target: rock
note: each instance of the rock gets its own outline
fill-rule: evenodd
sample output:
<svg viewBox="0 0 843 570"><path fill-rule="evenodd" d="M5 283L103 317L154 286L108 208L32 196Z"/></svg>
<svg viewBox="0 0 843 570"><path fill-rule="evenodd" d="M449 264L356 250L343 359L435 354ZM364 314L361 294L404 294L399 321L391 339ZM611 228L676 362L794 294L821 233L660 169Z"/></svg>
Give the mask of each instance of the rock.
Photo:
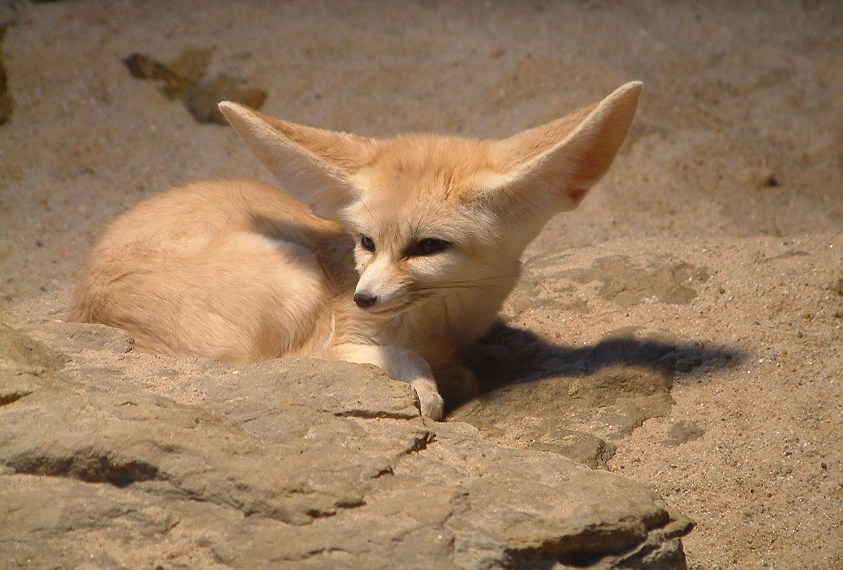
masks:
<svg viewBox="0 0 843 570"><path fill-rule="evenodd" d="M0 368L9 368L22 367L31 371L43 371L60 367L63 363L63 357L43 344L22 333L18 329L14 328L10 318L0 319Z"/></svg>
<svg viewBox="0 0 843 570"><path fill-rule="evenodd" d="M623 438L649 418L668 415L673 402L670 391L680 348L679 344L656 338L638 338L633 331L613 331L593 347L582 349L555 347L530 334L500 326L482 343L477 371L486 388L485 393L455 410L450 417L474 425L485 435L506 444L559 453L591 467L604 467L614 454L615 446L612 441ZM515 409L520 410L516 416L506 411Z"/></svg>
<svg viewBox="0 0 843 570"><path fill-rule="evenodd" d="M617 255L598 258L589 269L573 269L564 271L563 275L579 283L585 283L596 280L602 283L599 294L604 299L612 301L623 307L634 305L649 297L654 297L665 303L678 304L688 304L698 293L690 286L697 282L705 282L708 277L707 271L701 268L697 268L668 256L661 256L648 259L645 267L641 267L633 262L628 256Z"/></svg>
<svg viewBox="0 0 843 570"><path fill-rule="evenodd" d="M650 490L611 473L587 469L556 454L501 446L483 438L475 427L459 422L436 423L420 417L416 397L408 385L391 381L374 367L303 359L234 367L202 359L171 359L126 350L121 334L105 327L39 325L29 333L63 352L63 366L46 369L39 375L25 373L29 361L7 366L0 393L19 395L0 401L0 519L14 524L0 524L0 561L7 566L268 568L391 567L460 568L543 567L558 563L587 567L680 568L684 563L680 540L693 523L666 507ZM37 346L39 342L10 327L22 345Z"/></svg>
<svg viewBox="0 0 843 570"><path fill-rule="evenodd" d="M195 120L200 123L228 124L217 107L218 102L225 100L241 103L254 109L260 109L268 94L262 89L247 86L241 79L222 74L206 78L206 73L211 57L211 52L205 49L187 48L174 60L164 63L158 61L145 54L135 52L122 61L134 78L156 81L162 94L169 100L181 99Z"/></svg>
<svg viewBox="0 0 843 570"><path fill-rule="evenodd" d="M648 418L668 415L673 402L669 392L671 375L638 367L613 366L590 374L554 375L539 380L518 382L486 393L456 410L450 418L474 424L487 436L502 442L535 449L554 451L593 467L603 467L614 454L615 446L611 441L627 436ZM502 416L501 411L519 409L518 416Z"/></svg>
<svg viewBox="0 0 843 570"><path fill-rule="evenodd" d="M694 421L679 421L672 426L669 433L669 437L662 443L669 447L675 447L700 438L706 432Z"/></svg>
<svg viewBox="0 0 843 570"><path fill-rule="evenodd" d="M484 435L502 444L558 453L590 467L604 468L614 455L617 443L650 418L668 416L674 403L670 393L675 377L703 365L717 366L729 364L741 355L732 349L688 341L675 336L631 326L605 332L599 341L583 346L556 345L532 330L541 331L554 338L566 338L568 326L564 324L566 316L588 319L591 312L614 312L646 302L674 305L689 304L697 295L695 288L708 280L708 271L671 256L646 254L636 256L616 255L581 258L572 252L540 254L526 261L522 278L503 311L511 317L506 325L499 323L480 343L474 367L484 393L454 410L449 418L473 424Z"/></svg>
<svg viewBox="0 0 843 570"><path fill-rule="evenodd" d="M39 331L39 339L43 343L47 343L70 356L85 351L125 354L133 350L134 341L128 334L121 330L99 324L87 324L60 322L55 322L44 326Z"/></svg>
<svg viewBox="0 0 843 570"><path fill-rule="evenodd" d="M247 86L242 80L224 75L220 75L200 82L191 87L184 97L185 106L198 123L212 123L227 126L228 122L219 110L217 105L221 101L233 101L254 109L260 109L267 98L267 94L264 90Z"/></svg>

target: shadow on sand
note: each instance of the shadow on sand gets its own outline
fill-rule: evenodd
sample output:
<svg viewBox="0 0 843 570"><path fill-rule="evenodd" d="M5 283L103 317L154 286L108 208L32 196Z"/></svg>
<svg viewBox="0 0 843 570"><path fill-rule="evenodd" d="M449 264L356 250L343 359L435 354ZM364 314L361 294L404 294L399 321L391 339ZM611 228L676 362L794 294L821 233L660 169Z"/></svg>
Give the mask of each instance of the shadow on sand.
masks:
<svg viewBox="0 0 843 570"><path fill-rule="evenodd" d="M580 377L595 374L606 368L624 366L650 369L674 377L693 374L698 377L701 370L734 366L746 357L743 352L734 348L697 341L689 341L663 336L636 337L633 329L621 331L606 337L595 344L579 347L558 346L549 343L532 332L497 323L487 335L479 341L472 367L477 375L482 393L505 386L540 380L552 376Z"/></svg>
<svg viewBox="0 0 843 570"><path fill-rule="evenodd" d="M451 399L458 404L448 413L448 419L472 424L486 436L501 443L560 454L591 467L605 467L616 451L617 443L650 418L669 416L674 403L670 392L674 382L682 378L701 381L704 371L734 366L746 356L740 351L727 347L661 336L637 337L633 328L615 332L595 344L579 347L554 346L531 332L498 324L480 342L475 352L473 369L478 379L479 393L471 398Z"/></svg>

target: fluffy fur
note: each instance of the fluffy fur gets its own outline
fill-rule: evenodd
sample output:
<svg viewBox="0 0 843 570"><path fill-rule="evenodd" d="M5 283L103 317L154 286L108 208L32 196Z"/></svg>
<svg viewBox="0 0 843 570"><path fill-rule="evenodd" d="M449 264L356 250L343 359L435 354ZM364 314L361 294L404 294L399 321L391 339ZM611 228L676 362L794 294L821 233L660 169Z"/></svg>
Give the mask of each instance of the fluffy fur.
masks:
<svg viewBox="0 0 843 570"><path fill-rule="evenodd" d="M439 419L443 412L443 397L471 392L474 378L460 363L461 357L490 327L502 303L517 281L522 251L554 213L574 208L608 169L632 122L642 84L635 82L624 85L597 104L503 140L476 140L428 135L407 135L383 141L287 123L226 101L219 107L249 147L281 183L284 191L253 181L205 181L153 195L119 217L96 245L78 285L71 310L72 320L102 323L128 330L140 348L170 355L201 355L237 363L283 356L307 355L376 364L392 378L410 383L417 390L423 415Z"/></svg>

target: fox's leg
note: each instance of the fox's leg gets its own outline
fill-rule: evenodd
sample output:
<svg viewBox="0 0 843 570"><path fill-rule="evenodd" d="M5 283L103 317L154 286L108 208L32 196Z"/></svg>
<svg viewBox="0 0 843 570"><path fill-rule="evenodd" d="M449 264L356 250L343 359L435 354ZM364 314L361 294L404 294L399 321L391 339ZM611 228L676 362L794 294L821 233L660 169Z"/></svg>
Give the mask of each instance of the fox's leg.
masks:
<svg viewBox="0 0 843 570"><path fill-rule="evenodd" d="M429 364L418 354L409 350L392 346L363 345L355 344L343 344L334 347L333 354L338 359L351 362L374 364L383 370L390 378L408 383L415 389L419 399L422 415L439 421L443 417L444 402L437 389L437 385Z"/></svg>

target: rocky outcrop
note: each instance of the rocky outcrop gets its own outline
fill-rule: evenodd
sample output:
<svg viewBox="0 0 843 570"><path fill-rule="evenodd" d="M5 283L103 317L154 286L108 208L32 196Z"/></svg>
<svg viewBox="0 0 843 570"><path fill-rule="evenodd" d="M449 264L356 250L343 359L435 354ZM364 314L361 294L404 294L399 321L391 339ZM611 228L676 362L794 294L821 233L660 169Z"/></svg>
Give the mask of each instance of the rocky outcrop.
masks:
<svg viewBox="0 0 843 570"><path fill-rule="evenodd" d="M693 523L666 507L650 490L614 474L587 468L554 453L502 446L484 439L474 427L460 422L435 423L421 418L410 386L391 381L373 367L309 360L285 360L235 368L202 359L171 359L133 352L131 340L119 331L100 326L50 323L26 330L7 319L0 332L0 555L2 565L34 567L159 568L397 568L546 568L556 563L581 568L683 568L685 563L680 540Z"/></svg>

